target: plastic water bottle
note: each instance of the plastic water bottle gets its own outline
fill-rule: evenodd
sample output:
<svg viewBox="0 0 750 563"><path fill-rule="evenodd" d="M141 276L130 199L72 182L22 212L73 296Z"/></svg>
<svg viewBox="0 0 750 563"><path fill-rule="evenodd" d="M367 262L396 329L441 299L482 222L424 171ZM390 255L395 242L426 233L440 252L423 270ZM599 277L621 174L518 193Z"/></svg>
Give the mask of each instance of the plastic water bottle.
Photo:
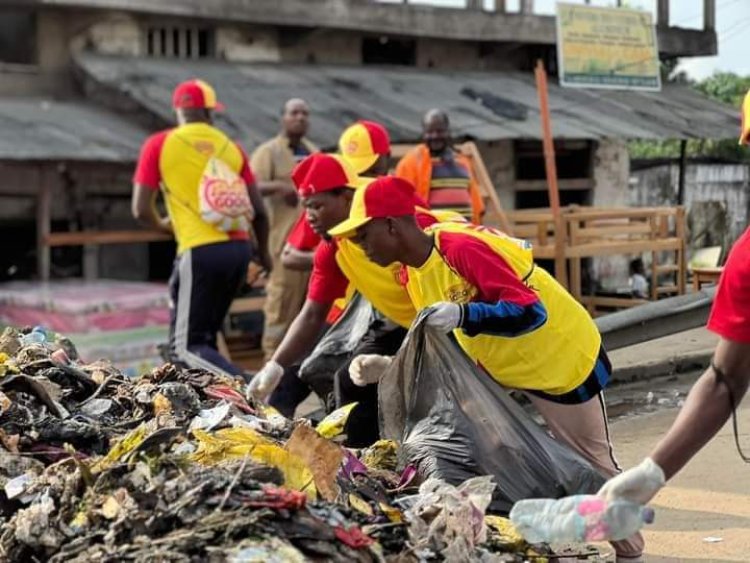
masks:
<svg viewBox="0 0 750 563"><path fill-rule="evenodd" d="M517 502L511 510L510 519L517 529L529 543L583 542L594 541L614 541L626 539L641 529L644 524L654 522L654 510L648 507L622 500L609 501L596 495L577 495L558 499L530 499Z"/></svg>
<svg viewBox="0 0 750 563"><path fill-rule="evenodd" d="M27 334L20 336L21 345L26 346L34 344L46 344L47 340L47 336L45 331L43 327L38 326L33 328L33 330Z"/></svg>

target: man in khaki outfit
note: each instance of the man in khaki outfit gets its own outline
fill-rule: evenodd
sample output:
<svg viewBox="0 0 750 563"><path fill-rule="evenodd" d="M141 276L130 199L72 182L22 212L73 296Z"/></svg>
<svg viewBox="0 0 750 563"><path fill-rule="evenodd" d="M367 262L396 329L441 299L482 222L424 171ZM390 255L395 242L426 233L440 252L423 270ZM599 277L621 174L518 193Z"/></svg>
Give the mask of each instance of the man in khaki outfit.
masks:
<svg viewBox="0 0 750 563"><path fill-rule="evenodd" d="M290 270L282 265L280 257L288 234L301 212L296 189L291 180L291 172L297 163L318 149L305 138L309 124L309 108L306 102L300 99L290 99L284 104L282 116L282 129L279 135L261 145L252 156L251 165L256 177L258 187L265 200L270 222L269 247L273 262L273 268L266 287L267 297L264 309L265 321L262 345L266 359L270 358L305 301L309 272Z"/></svg>

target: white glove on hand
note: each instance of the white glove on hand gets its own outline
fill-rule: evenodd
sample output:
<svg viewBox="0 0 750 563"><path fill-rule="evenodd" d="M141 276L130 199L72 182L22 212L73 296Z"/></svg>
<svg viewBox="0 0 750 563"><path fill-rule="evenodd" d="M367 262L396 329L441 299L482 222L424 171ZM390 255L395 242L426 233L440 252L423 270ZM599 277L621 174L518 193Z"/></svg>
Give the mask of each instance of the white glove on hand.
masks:
<svg viewBox="0 0 750 563"><path fill-rule="evenodd" d="M355 357L350 364L349 369L350 378L354 384L360 387L364 387L370 384L378 383L381 377L390 366L392 361L392 357L373 354L363 354Z"/></svg>
<svg viewBox="0 0 750 563"><path fill-rule="evenodd" d="M257 400L265 400L267 396L271 394L278 385L284 373L284 368L274 360L269 360L261 370L254 375L248 386L247 393L248 398L252 397Z"/></svg>
<svg viewBox="0 0 750 563"><path fill-rule="evenodd" d="M425 320L426 325L437 329L443 332L448 333L459 327L462 316L461 306L454 303L444 302L440 302L427 308L428 314Z"/></svg>
<svg viewBox="0 0 750 563"><path fill-rule="evenodd" d="M607 500L625 500L642 505L646 505L658 492L665 485L665 476L661 467L650 458L646 458L639 465L624 472L610 479L597 494Z"/></svg>

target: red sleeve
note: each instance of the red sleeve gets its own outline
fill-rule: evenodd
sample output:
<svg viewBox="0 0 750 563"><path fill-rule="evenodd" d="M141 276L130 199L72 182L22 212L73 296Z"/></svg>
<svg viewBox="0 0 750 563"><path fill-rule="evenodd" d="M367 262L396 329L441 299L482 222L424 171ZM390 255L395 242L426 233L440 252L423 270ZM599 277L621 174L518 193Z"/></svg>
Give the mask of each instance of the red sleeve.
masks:
<svg viewBox="0 0 750 563"><path fill-rule="evenodd" d="M133 178L133 183L143 185L154 190L158 190L161 182L161 175L159 163L161 151L168 133L172 130L167 130L152 135L146 139L141 149L139 158Z"/></svg>
<svg viewBox="0 0 750 563"><path fill-rule="evenodd" d="M504 258L482 241L474 237L456 233L443 232L439 234L441 251L446 262L472 285L478 289L478 294L474 300L489 303L496 303L500 301L506 301L522 306L527 306L538 302L538 297L536 293L525 285Z"/></svg>
<svg viewBox="0 0 750 563"><path fill-rule="evenodd" d="M246 153L241 146L237 143L237 147L241 154L242 158L241 166L240 170L239 175L243 180L247 186L255 185L256 181L254 175L250 167L248 158Z"/></svg>
<svg viewBox="0 0 750 563"><path fill-rule="evenodd" d="M721 276L708 323L708 329L726 339L741 343L750 343L750 229L748 229L732 248Z"/></svg>
<svg viewBox="0 0 750 563"><path fill-rule="evenodd" d="M313 251L318 245L322 239L310 226L306 218L306 214L303 211L295 224L292 228L287 238L287 243L299 251Z"/></svg>
<svg viewBox="0 0 750 563"><path fill-rule="evenodd" d="M307 298L320 304L331 304L337 299L345 296L349 281L339 267L335 257L337 250L336 244L332 241L323 241L317 248L313 260L313 267L308 287Z"/></svg>

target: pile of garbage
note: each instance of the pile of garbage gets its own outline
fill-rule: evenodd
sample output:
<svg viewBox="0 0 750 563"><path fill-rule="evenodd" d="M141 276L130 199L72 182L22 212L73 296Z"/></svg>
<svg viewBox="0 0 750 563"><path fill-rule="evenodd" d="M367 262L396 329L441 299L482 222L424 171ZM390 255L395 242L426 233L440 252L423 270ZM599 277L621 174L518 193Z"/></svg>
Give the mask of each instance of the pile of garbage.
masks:
<svg viewBox="0 0 750 563"><path fill-rule="evenodd" d="M40 329L19 331L8 328L0 339L0 560L27 561L345 561L349 562L450 560L486 562L544 560L544 548L528 546L503 517L485 515L495 487L491 477L475 477L456 487L433 477L420 483L415 466L398 467L398 443L384 440L364 450L350 450L341 445L346 406L314 427L306 420L289 420L267 406L246 402L241 383L207 371L182 369L168 364L132 380L104 362L82 363L72 342Z"/></svg>

